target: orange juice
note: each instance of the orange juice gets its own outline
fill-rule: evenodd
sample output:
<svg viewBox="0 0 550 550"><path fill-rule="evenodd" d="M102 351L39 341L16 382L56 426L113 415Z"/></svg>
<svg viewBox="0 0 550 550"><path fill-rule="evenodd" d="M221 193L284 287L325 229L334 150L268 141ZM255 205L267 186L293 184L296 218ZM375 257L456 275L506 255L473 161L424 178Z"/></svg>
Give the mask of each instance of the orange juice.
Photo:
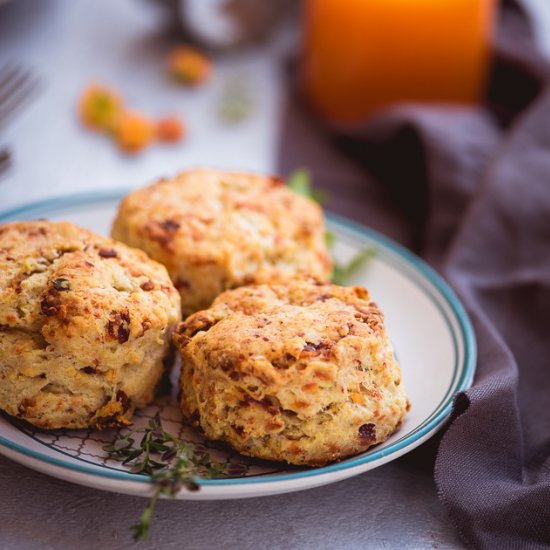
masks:
<svg viewBox="0 0 550 550"><path fill-rule="evenodd" d="M399 101L436 101L470 103L479 101L483 92L489 59L496 0L305 0L303 48L301 64L301 83L304 91L314 108L327 118L337 122L354 122L365 118L380 108Z"/></svg>

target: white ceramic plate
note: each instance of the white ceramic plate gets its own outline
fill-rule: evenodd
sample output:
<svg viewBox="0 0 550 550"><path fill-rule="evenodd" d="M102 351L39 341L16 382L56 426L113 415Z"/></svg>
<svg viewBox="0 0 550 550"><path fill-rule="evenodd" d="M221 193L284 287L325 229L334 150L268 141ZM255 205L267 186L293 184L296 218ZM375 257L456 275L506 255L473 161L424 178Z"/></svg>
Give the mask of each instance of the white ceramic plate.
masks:
<svg viewBox="0 0 550 550"><path fill-rule="evenodd" d="M451 411L453 396L470 385L474 373L476 354L475 342L470 322L461 304L445 282L417 257L381 235L343 219L329 216L329 226L336 236L335 257L343 262L365 246L374 246L378 250L376 256L347 282L366 286L385 314L387 326L403 371L403 379L412 407L399 431L382 444L358 456L320 468L300 469L254 462L204 441L193 430L183 427L174 397L165 398L137 413L136 424L144 423L159 410L165 428L196 445L204 446L217 458L228 463L227 474L224 478L200 481L201 490L196 492L180 491L178 499L218 499L241 498L282 493L320 486L354 476L393 460L429 439L445 421ZM16 461L47 474L80 484L117 492L146 496L151 494L152 486L147 476L130 473L123 465L107 458L102 446L114 437L113 432L81 431L42 431L4 415L0 417L0 453ZM111 193L76 195L29 205L0 215L0 222L41 218L56 220L65 219L107 235L122 192Z"/></svg>

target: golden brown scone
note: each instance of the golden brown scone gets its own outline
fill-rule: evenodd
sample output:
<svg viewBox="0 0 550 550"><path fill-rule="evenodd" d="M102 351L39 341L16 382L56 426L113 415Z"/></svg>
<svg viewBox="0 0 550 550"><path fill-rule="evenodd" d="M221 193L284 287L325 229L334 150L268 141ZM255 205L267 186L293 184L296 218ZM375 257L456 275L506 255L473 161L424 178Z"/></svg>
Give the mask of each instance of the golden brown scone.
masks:
<svg viewBox="0 0 550 550"><path fill-rule="evenodd" d="M149 259L144 253L66 222L31 221L0 225L0 409L42 428L112 427L128 423L135 408L143 406L152 400L156 386L164 371L163 362L169 355L173 328L180 319L180 299L164 267Z"/></svg>
<svg viewBox="0 0 550 550"><path fill-rule="evenodd" d="M122 201L112 232L112 237L145 251L154 259L165 265L181 295L184 315L208 307L216 296L225 290L246 284L282 282L298 274L305 273L320 279L329 278L331 266L325 243L323 212L317 204L292 192L280 179L249 174L211 170L194 170L182 173L173 179L160 181L131 193Z"/></svg>
<svg viewBox="0 0 550 550"><path fill-rule="evenodd" d="M365 289L360 287L345 288L333 285L297 280L285 285L264 285L244 287L224 293L217 298L210 309L196 313L179 325L174 337L183 359L181 381L181 406L185 416L211 439L224 441L245 455L301 465L320 465L361 452L383 441L397 429L408 407L408 401L401 383L401 371L384 327L382 314Z"/></svg>

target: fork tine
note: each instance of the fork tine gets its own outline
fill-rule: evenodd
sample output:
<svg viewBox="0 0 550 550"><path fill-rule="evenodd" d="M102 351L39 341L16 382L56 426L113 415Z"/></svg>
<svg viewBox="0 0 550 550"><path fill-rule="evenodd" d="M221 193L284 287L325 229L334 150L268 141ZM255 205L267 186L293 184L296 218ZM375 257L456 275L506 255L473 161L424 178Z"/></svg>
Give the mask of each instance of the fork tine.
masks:
<svg viewBox="0 0 550 550"><path fill-rule="evenodd" d="M18 85L26 79L28 75L26 75L23 69L12 64L6 64L0 71L0 105L4 97L7 98Z"/></svg>
<svg viewBox="0 0 550 550"><path fill-rule="evenodd" d="M2 68L0 68L0 81L4 82L12 78L13 73L17 72L18 66L14 63L10 61L8 61L3 64Z"/></svg>
<svg viewBox="0 0 550 550"><path fill-rule="evenodd" d="M16 69L16 72L10 72L11 75L16 75L8 86L3 86L0 82L0 126L3 126L8 119L15 113L32 94L37 88L39 83L38 79L32 77L30 72Z"/></svg>
<svg viewBox="0 0 550 550"><path fill-rule="evenodd" d="M9 151L10 150L5 149L0 151L0 178L3 176L6 171L8 171L11 166L11 155Z"/></svg>

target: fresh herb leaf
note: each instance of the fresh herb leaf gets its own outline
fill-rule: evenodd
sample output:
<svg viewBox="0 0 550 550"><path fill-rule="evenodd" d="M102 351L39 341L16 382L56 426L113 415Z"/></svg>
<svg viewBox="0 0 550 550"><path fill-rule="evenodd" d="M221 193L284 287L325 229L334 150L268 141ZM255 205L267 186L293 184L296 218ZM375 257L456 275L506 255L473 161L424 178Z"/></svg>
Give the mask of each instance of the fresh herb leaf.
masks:
<svg viewBox="0 0 550 550"><path fill-rule="evenodd" d="M199 450L164 430L159 413L143 428L136 428L124 434L119 434L113 442L103 447L110 458L129 465L133 473L150 476L155 488L154 492L138 521L132 528L134 540L143 540L147 538L154 510L158 500L162 495L173 497L185 486L189 490L199 490L199 486L194 479L201 478L205 479L218 477L227 473L228 465L212 458L209 453Z"/></svg>
<svg viewBox="0 0 550 550"><path fill-rule="evenodd" d="M324 203L326 199L326 194L313 188L312 179L310 171L302 168L296 170L290 174L287 181L288 185L294 192L298 194L314 200L320 204ZM376 249L371 247L361 251L346 264L342 264L334 262L331 279L334 284L344 285L351 275L361 267L365 265L376 253ZM332 248L336 239L335 233L327 230L325 234L325 240L328 248Z"/></svg>
<svg viewBox="0 0 550 550"><path fill-rule="evenodd" d="M360 268L366 265L377 253L377 249L373 247L370 247L358 252L350 261L345 264L341 264L337 262L334 262L331 280L334 284L341 285L345 285L348 279Z"/></svg>
<svg viewBox="0 0 550 550"><path fill-rule="evenodd" d="M322 191L314 189L312 183L312 177L309 170L300 168L291 173L287 180L287 184L293 192L311 199L320 204L326 203L327 198L327 194Z"/></svg>
<svg viewBox="0 0 550 550"><path fill-rule="evenodd" d="M326 230L325 235L325 240L326 246L331 249L334 245L336 239L336 235L331 231L330 230Z"/></svg>

